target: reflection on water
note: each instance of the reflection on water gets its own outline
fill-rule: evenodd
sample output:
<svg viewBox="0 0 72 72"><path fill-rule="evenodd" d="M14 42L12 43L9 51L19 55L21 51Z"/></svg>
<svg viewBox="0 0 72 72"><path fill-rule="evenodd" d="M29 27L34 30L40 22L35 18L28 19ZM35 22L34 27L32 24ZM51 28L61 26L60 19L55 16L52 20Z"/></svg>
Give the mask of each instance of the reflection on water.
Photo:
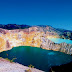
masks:
<svg viewBox="0 0 72 72"><path fill-rule="evenodd" d="M48 55L55 55L55 52L49 52Z"/></svg>

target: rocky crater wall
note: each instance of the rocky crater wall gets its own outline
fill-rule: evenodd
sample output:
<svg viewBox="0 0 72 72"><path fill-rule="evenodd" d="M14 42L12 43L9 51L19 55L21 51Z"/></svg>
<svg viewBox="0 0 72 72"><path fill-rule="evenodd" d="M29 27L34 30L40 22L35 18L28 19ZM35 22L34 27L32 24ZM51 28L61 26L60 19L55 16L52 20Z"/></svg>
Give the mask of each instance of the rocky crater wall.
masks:
<svg viewBox="0 0 72 72"><path fill-rule="evenodd" d="M43 49L51 50L63 52L67 54L72 54L72 45L70 44L63 43L59 44L53 42L48 39L49 37L52 38L59 38L60 37L56 32L52 31L49 30L49 27L46 27L44 28L36 26L37 27L31 27L26 29L22 29L8 30L0 28L0 52L7 50L9 50L13 48L13 47L20 46L26 46L39 47Z"/></svg>

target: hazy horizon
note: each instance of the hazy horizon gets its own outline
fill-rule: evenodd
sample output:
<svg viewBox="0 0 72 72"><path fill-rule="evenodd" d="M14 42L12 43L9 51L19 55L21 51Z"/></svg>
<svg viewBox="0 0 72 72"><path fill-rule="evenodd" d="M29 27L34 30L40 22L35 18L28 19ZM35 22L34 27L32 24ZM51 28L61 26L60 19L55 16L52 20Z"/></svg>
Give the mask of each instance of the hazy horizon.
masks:
<svg viewBox="0 0 72 72"><path fill-rule="evenodd" d="M51 26L53 25L47 25L50 26L54 28L63 29L72 31L72 30L63 28L57 27ZM15 24L18 25L27 25L29 24ZM37 26L39 25L28 25L30 26ZM3 25L9 25L7 24L2 24ZM1 25L1 24L0 24L0 25Z"/></svg>
<svg viewBox="0 0 72 72"><path fill-rule="evenodd" d="M35 25L49 25L56 28L60 28L70 30L72 30L72 1L70 0L0 0L0 24L20 24Z"/></svg>

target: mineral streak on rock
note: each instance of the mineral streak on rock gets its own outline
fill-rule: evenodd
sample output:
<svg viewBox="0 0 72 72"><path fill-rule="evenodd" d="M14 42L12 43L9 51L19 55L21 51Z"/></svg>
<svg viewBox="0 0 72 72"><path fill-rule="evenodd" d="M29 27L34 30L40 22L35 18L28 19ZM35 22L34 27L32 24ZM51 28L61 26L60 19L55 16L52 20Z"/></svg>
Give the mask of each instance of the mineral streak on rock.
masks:
<svg viewBox="0 0 72 72"><path fill-rule="evenodd" d="M8 39L6 42L6 48L10 48L10 45Z"/></svg>
<svg viewBox="0 0 72 72"><path fill-rule="evenodd" d="M72 45L70 44L63 43L59 44L57 44L49 40L48 38L59 38L60 37L58 33L56 33L54 29L54 32L52 27L52 30L51 28L47 26L46 27L34 26L36 27L32 27L25 29L17 29L11 30L1 29L0 27L0 52L3 51L8 50L14 47L19 46L27 46L40 47L44 49L51 50L60 51L68 54L72 54Z"/></svg>

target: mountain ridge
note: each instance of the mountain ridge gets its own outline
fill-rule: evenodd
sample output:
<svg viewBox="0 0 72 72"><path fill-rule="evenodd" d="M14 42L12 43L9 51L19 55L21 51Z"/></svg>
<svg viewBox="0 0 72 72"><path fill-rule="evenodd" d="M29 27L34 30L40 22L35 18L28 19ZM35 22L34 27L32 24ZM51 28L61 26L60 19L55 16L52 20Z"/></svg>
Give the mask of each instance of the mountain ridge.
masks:
<svg viewBox="0 0 72 72"><path fill-rule="evenodd" d="M45 32L49 31L47 32L53 32L58 34L59 36L59 38L68 39L72 40L72 31L58 28L53 28L52 26L48 25L38 25L32 26L24 24L16 25L18 24L5 24L7 25L0 24L0 28L9 30L20 29L27 29L31 27L39 27L41 30L41 27L44 31ZM45 28L48 27L48 29Z"/></svg>
<svg viewBox="0 0 72 72"><path fill-rule="evenodd" d="M49 38L62 38L64 37L60 37L59 32L61 31L57 31L55 28L48 26L43 27L37 26L33 26L28 28L22 29L17 29L9 30L0 28L0 52L3 51L12 49L13 47L20 46L26 46L39 47L43 49L50 50L58 51L63 52L68 54L72 54L72 45L70 44L63 43L59 44L55 43L48 39ZM69 38L69 33L68 36ZM66 35L65 38L66 40Z"/></svg>

